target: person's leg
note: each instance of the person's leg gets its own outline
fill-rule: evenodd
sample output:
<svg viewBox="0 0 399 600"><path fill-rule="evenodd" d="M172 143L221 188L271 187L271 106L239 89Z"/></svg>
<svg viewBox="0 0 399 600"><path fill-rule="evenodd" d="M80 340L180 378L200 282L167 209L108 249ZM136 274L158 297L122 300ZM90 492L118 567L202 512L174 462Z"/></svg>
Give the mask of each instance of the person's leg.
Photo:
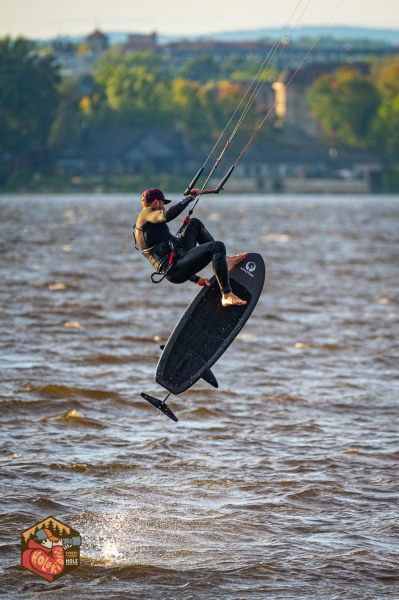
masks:
<svg viewBox="0 0 399 600"><path fill-rule="evenodd" d="M217 280L222 293L223 294L231 293L231 287L229 282L228 267L226 259L226 250L223 242L217 241L209 241L193 248L187 251L183 256L178 258L176 262L167 274L167 279L174 283L182 283L203 269L211 262Z"/></svg>
<svg viewBox="0 0 399 600"><path fill-rule="evenodd" d="M174 283L181 283L189 279L203 269L212 261L212 266L222 294L222 305L226 307L231 305L246 304L246 302L237 297L232 291L229 281L228 271L229 271L246 257L248 253L226 257L226 250L223 242L216 242L200 220L196 218L192 218L186 229L184 234L179 240L179 246L186 250L188 250L184 256L179 258L167 275L167 279Z"/></svg>
<svg viewBox="0 0 399 600"><path fill-rule="evenodd" d="M197 243L201 245L215 240L199 219L195 218L191 218L190 222L187 227L185 231L183 236L179 239L179 243L184 249L189 250L196 247Z"/></svg>
<svg viewBox="0 0 399 600"><path fill-rule="evenodd" d="M186 250L189 250L196 247L197 243L201 245L214 240L212 236L201 221L196 218L192 218L183 235L179 240L179 245ZM229 272L237 264L243 260L248 255L246 253L226 257Z"/></svg>

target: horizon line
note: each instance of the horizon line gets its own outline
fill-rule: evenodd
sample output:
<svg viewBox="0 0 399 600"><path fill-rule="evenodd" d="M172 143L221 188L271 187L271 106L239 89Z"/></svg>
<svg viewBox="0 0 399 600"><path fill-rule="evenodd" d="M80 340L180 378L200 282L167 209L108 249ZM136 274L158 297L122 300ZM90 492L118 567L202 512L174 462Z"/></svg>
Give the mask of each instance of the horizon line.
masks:
<svg viewBox="0 0 399 600"><path fill-rule="evenodd" d="M22 33L11 33L9 32L0 34L0 37L25 37L32 40L46 40L65 37L84 37L92 32L97 30L110 35L124 34L129 36L129 33L142 34L155 34L160 37L171 37L185 39L196 39L209 36L254 33L265 31L278 32L284 26L269 26L253 28L217 30L199 33L192 35L185 33L170 33L154 29L136 29L132 30L116 29L108 29L99 25L95 25L85 31L74 33L41 34L37 35ZM355 29L382 32L390 32L399 33L399 27L379 26L352 24L312 24L302 24L296 29L296 33L302 29L316 29L320 30L339 29Z"/></svg>

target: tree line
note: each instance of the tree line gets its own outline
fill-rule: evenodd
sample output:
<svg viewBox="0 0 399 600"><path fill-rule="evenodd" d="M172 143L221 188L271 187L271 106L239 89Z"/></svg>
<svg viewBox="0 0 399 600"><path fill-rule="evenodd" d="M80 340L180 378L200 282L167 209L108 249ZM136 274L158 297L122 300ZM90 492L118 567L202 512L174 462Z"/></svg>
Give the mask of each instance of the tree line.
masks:
<svg viewBox="0 0 399 600"><path fill-rule="evenodd" d="M211 56L200 55L190 60L180 69L171 68L166 59L153 51L137 51L124 54L121 47L113 47L102 55L94 69L88 91L82 94L79 89L79 81L65 78L61 86L62 102L57 113L56 120L50 134L50 141L53 146L63 146L67 140L71 141L71 135L78 135L80 125L83 118L87 125L97 127L149 127L165 129L179 128L188 144L194 143L198 146L209 144L219 135L241 98L242 94L242 79L252 80L260 66L257 60L245 59L232 59L220 64ZM246 122L247 131L255 124L255 115ZM268 70L262 77L274 77L275 73Z"/></svg>
<svg viewBox="0 0 399 600"><path fill-rule="evenodd" d="M90 77L80 78L61 77L55 57L51 53L38 49L33 42L22 38L13 40L8 37L0 39L0 185L5 186L15 172L51 173L56 155L79 140L83 126L102 127L124 126L133 127L179 128L186 143L207 147L218 137L242 98L246 82L251 82L261 63L255 59L235 57L219 62L209 55L200 55L190 59L181 68L172 68L164 57L152 51L124 53L120 47L113 47L102 55ZM393 172L399 161L399 58L381 60L371 60L366 73L350 65L341 67L333 74L322 75L307 91L314 117L320 122L327 139L352 148L374 150L387 169ZM243 140L258 125L260 116L255 108L246 117L242 130ZM264 79L271 82L279 77L277 73L270 70L262 73Z"/></svg>
<svg viewBox="0 0 399 600"><path fill-rule="evenodd" d="M312 86L309 91L309 99L314 115L320 122L325 133L351 148L362 149L371 149L376 151L385 164L393 166L399 162L399 58L379 60L370 64L369 73L363 74L353 66L344 66L338 69L334 75L328 74L322 75Z"/></svg>

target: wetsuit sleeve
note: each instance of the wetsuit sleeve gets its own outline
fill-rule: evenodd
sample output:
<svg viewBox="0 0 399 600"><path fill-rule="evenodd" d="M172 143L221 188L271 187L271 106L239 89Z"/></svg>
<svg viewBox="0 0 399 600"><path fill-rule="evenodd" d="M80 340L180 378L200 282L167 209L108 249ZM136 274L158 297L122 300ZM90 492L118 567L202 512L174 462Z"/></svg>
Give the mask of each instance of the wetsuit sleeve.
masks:
<svg viewBox="0 0 399 600"><path fill-rule="evenodd" d="M164 215L165 213L166 222L168 222L174 219L182 213L191 201L193 199L189 198L184 198L184 199L177 203L173 205L165 211Z"/></svg>
<svg viewBox="0 0 399 600"><path fill-rule="evenodd" d="M173 205L166 210L150 210L146 209L143 213L145 212L144 222L149 222L155 224L168 222L174 219L182 213L192 199L190 198L184 198L183 200Z"/></svg>
<svg viewBox="0 0 399 600"><path fill-rule="evenodd" d="M190 281L194 283L197 283L200 279L201 278L197 275L195 275L191 277L190 276L189 281Z"/></svg>

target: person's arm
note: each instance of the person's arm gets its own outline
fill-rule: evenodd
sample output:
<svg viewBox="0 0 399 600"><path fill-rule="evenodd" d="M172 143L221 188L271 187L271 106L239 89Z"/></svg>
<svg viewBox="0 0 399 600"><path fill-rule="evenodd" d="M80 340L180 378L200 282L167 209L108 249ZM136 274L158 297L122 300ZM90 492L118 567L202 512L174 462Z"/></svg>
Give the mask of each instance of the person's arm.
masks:
<svg viewBox="0 0 399 600"><path fill-rule="evenodd" d="M204 277L201 277L197 275L195 275L188 279L190 281L196 284L201 287L208 286L210 285L210 283L208 279Z"/></svg>
<svg viewBox="0 0 399 600"><path fill-rule="evenodd" d="M169 207L165 212L165 218L166 222L169 222L174 219L178 216L186 209L188 205L194 198L190 197L185 197L179 202Z"/></svg>
<svg viewBox="0 0 399 600"><path fill-rule="evenodd" d="M150 207L145 209L142 211L143 223L149 222L154 224L161 223L169 222L174 219L182 213L188 205L191 202L192 198L185 198L167 209L159 210L154 210Z"/></svg>
<svg viewBox="0 0 399 600"><path fill-rule="evenodd" d="M189 196L185 197L179 202L173 205L167 209L159 210L153 210L150 208L145 209L141 214L143 215L144 222L157 223L162 223L169 222L179 216L188 205L191 202L197 198L201 194L201 190L199 188L195 188L190 191Z"/></svg>

